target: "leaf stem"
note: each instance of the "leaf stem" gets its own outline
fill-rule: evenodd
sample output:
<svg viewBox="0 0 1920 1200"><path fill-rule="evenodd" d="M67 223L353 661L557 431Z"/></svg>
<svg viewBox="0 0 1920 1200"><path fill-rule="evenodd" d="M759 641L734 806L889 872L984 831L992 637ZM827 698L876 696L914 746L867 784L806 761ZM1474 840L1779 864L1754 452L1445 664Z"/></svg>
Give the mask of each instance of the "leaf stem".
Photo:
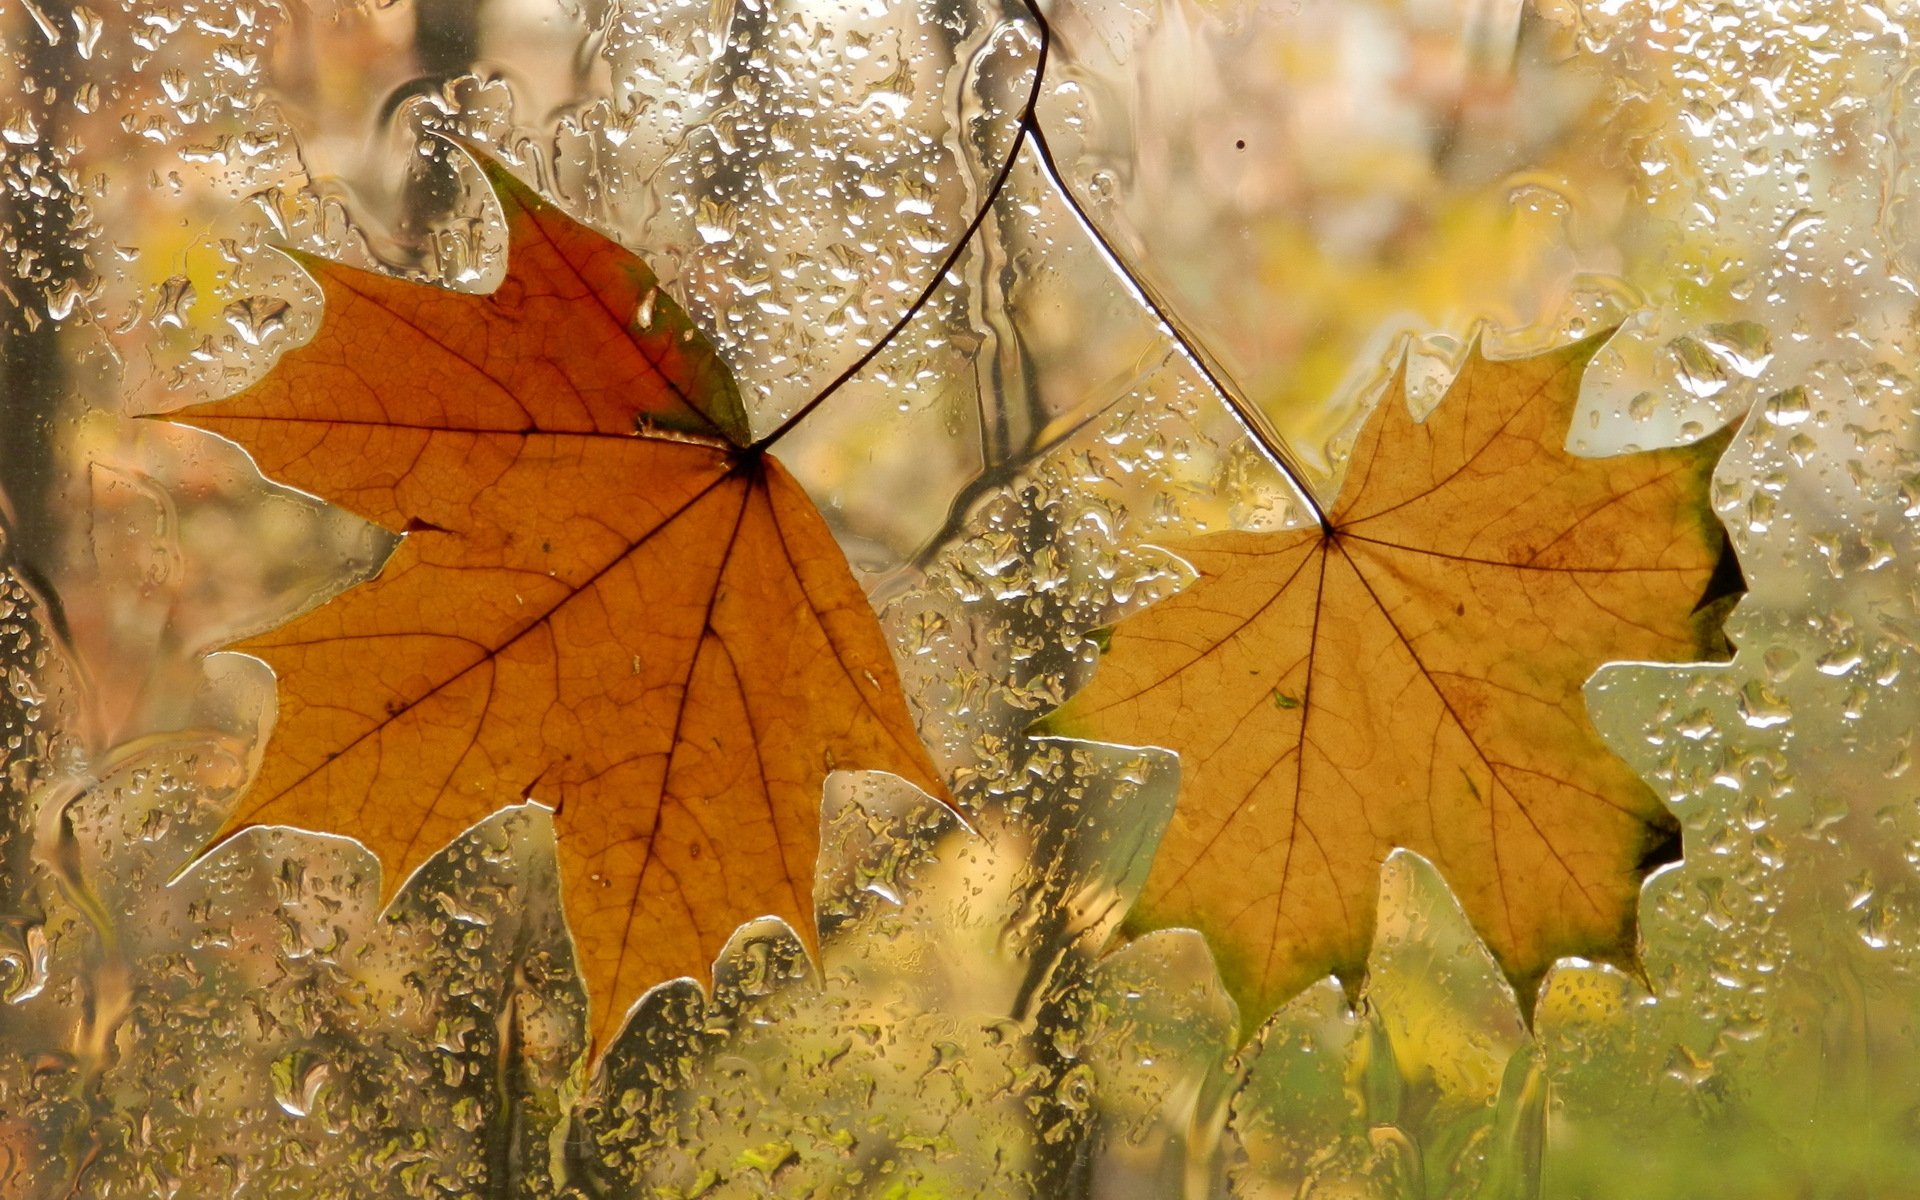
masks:
<svg viewBox="0 0 1920 1200"><path fill-rule="evenodd" d="M749 452L761 452L779 440L860 373L915 319L957 266L974 237L994 209L1017 164L1023 144L1037 131L1035 113L1044 85L1051 44L1051 27L1032 0L1025 0L1036 23L1039 42L1032 83L1004 161L976 211L924 287L888 329L862 355L844 369L816 395L747 448Z"/></svg>
<svg viewBox="0 0 1920 1200"><path fill-rule="evenodd" d="M1196 345L1145 281L1126 265L1117 248L1099 227L1066 182L1044 133L1036 121L1025 131L1053 183L1085 233L1093 240L1116 273L1126 280L1137 298L1223 401L1250 438L1268 454L1301 497L1324 532L1332 533L1330 520L1293 453L1264 414L1215 370L1206 354Z"/></svg>
<svg viewBox="0 0 1920 1200"><path fill-rule="evenodd" d="M1012 175L1024 146L1031 146L1069 210L1117 274L1224 403L1245 432L1277 466L1324 531L1332 532L1330 520L1294 453L1261 410L1240 393L1214 366L1205 352L1172 317L1169 309L1126 261L1068 185L1036 116L1053 42L1053 29L1037 0L1023 0L1040 38L1032 85L1006 157L977 210L920 293L880 338L806 403L749 446L750 453L764 451L798 425L861 372L907 327L955 268L998 201Z"/></svg>

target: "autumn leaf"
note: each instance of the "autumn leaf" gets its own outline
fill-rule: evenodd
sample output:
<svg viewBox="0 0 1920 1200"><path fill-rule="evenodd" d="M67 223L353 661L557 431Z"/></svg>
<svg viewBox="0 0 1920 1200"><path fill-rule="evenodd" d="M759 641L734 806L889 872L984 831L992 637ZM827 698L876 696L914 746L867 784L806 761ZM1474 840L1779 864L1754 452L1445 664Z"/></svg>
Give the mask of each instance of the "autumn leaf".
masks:
<svg viewBox="0 0 1920 1200"><path fill-rule="evenodd" d="M281 711L259 776L229 827L281 822L360 838L385 864L387 889L477 820L528 795L556 806L564 898L601 1040L643 988L672 975L701 976L737 925L766 913L809 929L821 782L835 766L883 769L945 794L907 710L887 643L829 530L800 485L751 438L737 389L713 349L635 255L561 214L499 165L482 164L509 225L507 277L487 296L454 293L295 255L325 293L321 329L249 391L175 416L242 444L265 473L340 503L405 537L375 581L237 648L265 659L280 677Z"/></svg>
<svg viewBox="0 0 1920 1200"><path fill-rule="evenodd" d="M1681 660L1708 656L1720 635L1703 600L1726 543L1706 496L1712 467L1731 434L1724 432L1691 446L1603 459L1576 458L1563 449L1583 367L1605 338L1593 338L1529 359L1490 362L1475 348L1446 397L1423 423L1410 416L1401 373L1359 434L1339 497L1319 526L1278 533L1225 533L1170 546L1198 571L1195 584L1116 629L1091 685L1041 725L1052 732L1171 747L1181 754L1186 789L1135 919L1145 927L1192 924L1209 934L1250 1019L1329 971L1356 978L1371 938L1379 867L1393 847L1407 847L1436 862L1523 998L1554 958L1574 953L1632 962L1633 918L1643 864L1674 829L1651 790L1601 743L1586 714L1581 684L1601 662L1619 659Z"/></svg>

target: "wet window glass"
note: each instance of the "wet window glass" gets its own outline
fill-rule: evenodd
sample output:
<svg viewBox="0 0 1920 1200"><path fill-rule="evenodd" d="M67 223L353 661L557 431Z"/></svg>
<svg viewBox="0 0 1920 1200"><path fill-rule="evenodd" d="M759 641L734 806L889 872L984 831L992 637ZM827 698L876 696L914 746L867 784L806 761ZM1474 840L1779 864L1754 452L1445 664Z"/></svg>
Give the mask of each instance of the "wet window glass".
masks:
<svg viewBox="0 0 1920 1200"><path fill-rule="evenodd" d="M1920 75L1901 6L1821 0L283 0L0 0L0 1194L10 1196L1608 1198L1905 1194L1920 1189L1920 805L1911 752L1920 646L1920 419L1912 368L1920 261Z"/></svg>

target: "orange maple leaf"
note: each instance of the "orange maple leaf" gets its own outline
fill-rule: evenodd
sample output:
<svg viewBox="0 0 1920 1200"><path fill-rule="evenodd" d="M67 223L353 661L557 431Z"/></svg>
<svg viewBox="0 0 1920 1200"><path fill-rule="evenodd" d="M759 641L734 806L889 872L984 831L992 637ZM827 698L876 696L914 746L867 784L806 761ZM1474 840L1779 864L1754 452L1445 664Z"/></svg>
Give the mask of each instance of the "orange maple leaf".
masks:
<svg viewBox="0 0 1920 1200"><path fill-rule="evenodd" d="M1583 368L1604 336L1521 361L1489 361L1475 348L1446 397L1423 423L1413 420L1399 374L1357 438L1340 496L1319 526L1278 533L1226 533L1169 546L1199 572L1194 585L1116 628L1091 685L1040 725L1051 732L1168 746L1182 754L1183 797L1134 920L1143 925L1191 924L1208 933L1250 1018L1330 971L1357 978L1370 942L1379 866L1394 847L1409 847L1437 863L1522 996L1556 956L1585 953L1631 963L1634 910L1644 861L1675 828L1652 791L1601 743L1586 714L1581 683L1608 659L1696 659L1717 650L1717 613L1700 607L1727 543L1707 500L1711 470L1730 432L1681 448L1602 459L1575 458L1563 449Z"/></svg>
<svg viewBox="0 0 1920 1200"><path fill-rule="evenodd" d="M362 839L387 867L387 891L453 837L498 808L527 796L555 803L564 898L602 1041L642 989L672 975L704 976L717 950L741 922L772 912L809 934L821 783L835 766L887 769L940 796L945 790L909 715L886 640L832 535L801 486L751 437L736 387L713 349L638 258L549 205L498 164L481 160L509 229L507 277L491 295L458 294L294 255L323 288L326 310L318 334L248 391L174 416L245 446L265 473L335 501L405 537L375 580L237 648L265 659L280 677L281 710L260 774L227 829L272 822L336 831Z"/></svg>

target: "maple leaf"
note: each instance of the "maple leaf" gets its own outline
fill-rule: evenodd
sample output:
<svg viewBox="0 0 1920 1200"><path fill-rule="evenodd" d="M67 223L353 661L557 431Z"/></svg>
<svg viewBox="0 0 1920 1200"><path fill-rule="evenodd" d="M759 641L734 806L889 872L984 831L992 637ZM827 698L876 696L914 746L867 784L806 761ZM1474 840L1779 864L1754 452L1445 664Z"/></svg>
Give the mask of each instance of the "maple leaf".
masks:
<svg viewBox="0 0 1920 1200"><path fill-rule="evenodd" d="M885 637L824 521L799 485L751 436L736 387L714 350L636 256L556 210L499 165L477 155L508 220L506 279L484 297L413 284L297 254L327 302L317 335L246 392L172 417L241 443L265 473L340 503L405 537L374 581L236 648L266 659L280 678L281 711L260 774L227 829L277 822L352 834L380 856L391 888L453 837L498 808L529 796L555 804L566 910L592 1000L598 1041L645 986L672 975L701 976L738 924L766 913L808 928L822 781L835 766L884 768L942 796L945 791L910 719Z"/></svg>
<svg viewBox="0 0 1920 1200"><path fill-rule="evenodd" d="M1649 788L1601 743L1586 714L1580 685L1599 664L1614 659L1692 660L1718 651L1716 613L1702 605L1726 544L1707 497L1711 471L1730 431L1689 446L1603 459L1578 459L1563 449L1583 367L1606 335L1524 360L1489 361L1475 347L1445 398L1423 423L1409 414L1402 371L1360 432L1339 497L1319 526L1276 533L1222 533L1168 546L1198 570L1195 584L1116 628L1092 683L1039 726L1056 733L1167 746L1181 753L1186 789L1138 911L1144 925L1191 924L1209 933L1250 1018L1329 971L1356 978L1371 937L1379 866L1394 847L1407 847L1435 861L1523 997L1555 957L1577 953L1631 962L1633 915L1644 861L1672 838L1672 823Z"/></svg>

